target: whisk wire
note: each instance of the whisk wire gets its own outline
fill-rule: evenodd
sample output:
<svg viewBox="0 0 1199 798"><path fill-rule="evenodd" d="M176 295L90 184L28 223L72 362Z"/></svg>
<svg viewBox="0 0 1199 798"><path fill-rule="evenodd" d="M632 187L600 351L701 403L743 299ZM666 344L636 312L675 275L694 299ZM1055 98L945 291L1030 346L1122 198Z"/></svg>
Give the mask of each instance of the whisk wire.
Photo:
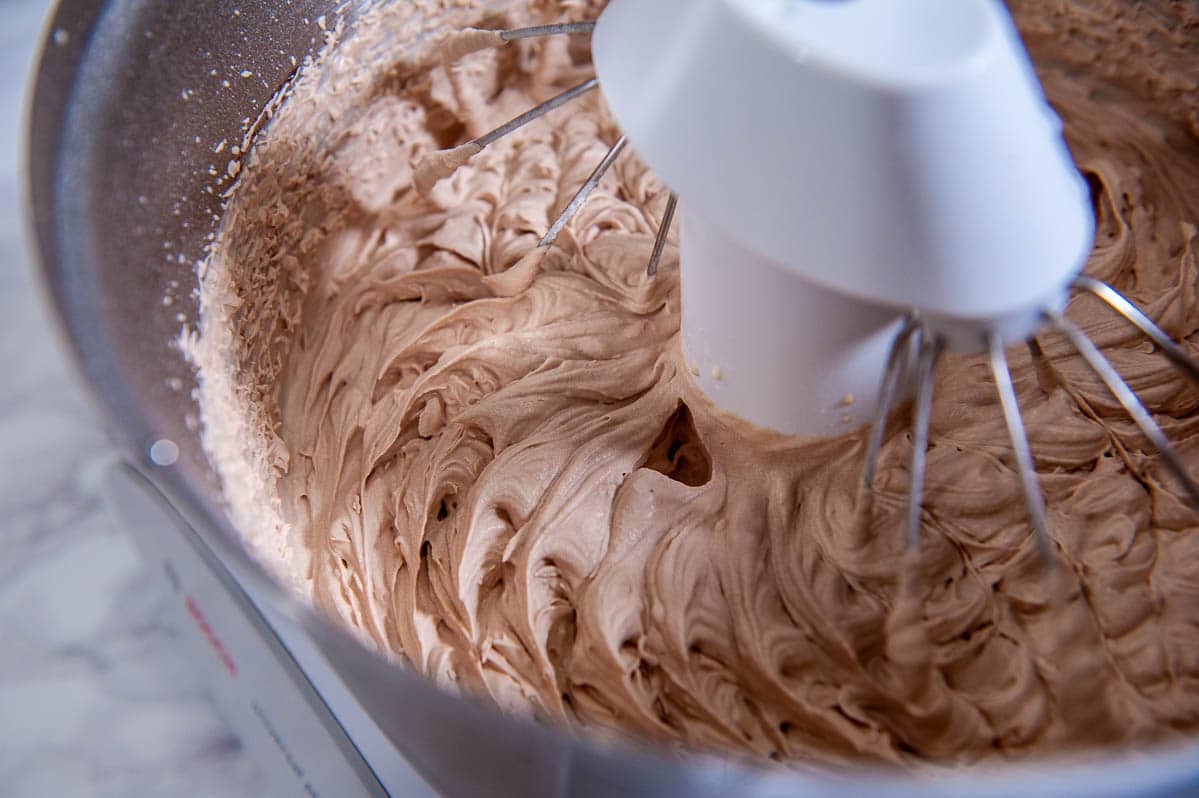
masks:
<svg viewBox="0 0 1199 798"><path fill-rule="evenodd" d="M1167 334L1133 303L1111 286L1106 283L1084 275L1080 275L1072 282L1072 287L1079 291L1088 293L1098 298L1131 323L1163 350L1169 359L1195 382L1199 384L1199 366L1178 343Z"/></svg>
<svg viewBox="0 0 1199 798"><path fill-rule="evenodd" d="M539 118L549 112L598 87L598 78L590 78L537 105L528 111L503 124L491 131L473 140L473 143L481 147L485 147Z"/></svg>
<svg viewBox="0 0 1199 798"><path fill-rule="evenodd" d="M1038 552L1043 564L1048 566L1052 561L1052 543L1048 529L1045 506L1019 405L1002 341L996 334L988 335L990 365L1015 457L1028 514L1033 526Z"/></svg>
<svg viewBox="0 0 1199 798"><path fill-rule="evenodd" d="M918 332L919 347L917 397L914 408L913 435L907 528L907 547L910 552L920 549L921 519L933 394L935 365L941 349L941 340L922 325Z"/></svg>
<svg viewBox="0 0 1199 798"><path fill-rule="evenodd" d="M1058 312L1050 309L1046 314L1053 327L1067 339L1091 369L1100 379L1162 456L1169 469L1186 490L1192 504L1199 508L1199 487L1191 477L1181 459L1153 417L1129 386L1091 340L1076 326Z"/></svg>
<svg viewBox="0 0 1199 798"><path fill-rule="evenodd" d="M537 245L541 247L546 247L552 244L568 222L585 202L589 196L599 184L603 177L619 156L627 144L627 138L622 135L616 141L585 182L579 189L551 226L549 230Z"/></svg>
<svg viewBox="0 0 1199 798"><path fill-rule="evenodd" d="M598 86L598 82L594 77L559 94L489 132L477 138L452 148L428 153L415 164L413 182L419 193L427 195L438 181L448 178L489 145L549 112Z"/></svg>
<svg viewBox="0 0 1199 798"><path fill-rule="evenodd" d="M656 276L658 269L677 208L678 198L677 193L671 192L668 199L656 237L646 273L648 277Z"/></svg>
<svg viewBox="0 0 1199 798"><path fill-rule="evenodd" d="M500 36L504 41L510 41L563 34L589 33L595 30L596 22L590 21L589 22L559 23L501 31Z"/></svg>
<svg viewBox="0 0 1199 798"><path fill-rule="evenodd" d="M879 391L879 401L869 440L862 480L862 488L868 494L872 489L879 454L886 429L886 423L898 392L900 377L907 368L912 338L918 327L918 321L916 315L909 315L905 319L899 331L892 341Z"/></svg>

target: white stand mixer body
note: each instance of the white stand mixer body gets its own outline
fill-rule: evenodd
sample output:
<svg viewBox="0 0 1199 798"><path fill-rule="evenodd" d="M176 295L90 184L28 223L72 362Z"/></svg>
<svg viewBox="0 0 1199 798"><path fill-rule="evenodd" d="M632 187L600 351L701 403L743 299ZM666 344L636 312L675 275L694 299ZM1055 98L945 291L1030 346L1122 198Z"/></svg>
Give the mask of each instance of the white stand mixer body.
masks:
<svg viewBox="0 0 1199 798"><path fill-rule="evenodd" d="M685 212L682 229L683 335L688 356L715 402L756 422L789 432L826 433L869 418L886 356L886 333L900 313L914 309L928 320L944 319L953 346L972 348L970 330L998 330L1007 341L1026 337L1044 305L1056 305L1092 247L1093 219L1088 190L1062 138L1060 120L1046 101L1013 23L999 0L611 0L594 32L593 53L604 95L631 143L681 199Z"/></svg>

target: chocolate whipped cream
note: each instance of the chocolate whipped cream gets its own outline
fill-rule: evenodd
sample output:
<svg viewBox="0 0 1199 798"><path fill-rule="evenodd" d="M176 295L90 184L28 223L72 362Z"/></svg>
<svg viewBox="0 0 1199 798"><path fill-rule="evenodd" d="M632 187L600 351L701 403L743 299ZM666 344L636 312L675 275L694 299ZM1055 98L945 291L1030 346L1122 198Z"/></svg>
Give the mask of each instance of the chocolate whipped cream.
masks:
<svg viewBox="0 0 1199 798"><path fill-rule="evenodd" d="M921 551L905 560L903 526L910 444L905 422L889 425L871 507L858 493L865 431L823 440L783 436L717 410L693 384L680 351L677 251L672 244L656 279L644 271L667 191L636 156L622 158L550 250L536 250L537 240L620 132L595 93L485 150L425 194L413 189L413 160L465 141L592 75L585 36L518 42L468 55L452 66L421 66L438 31L595 18L602 2L462 3L398 3L335 35L323 57L307 66L246 159L203 276L203 326L189 347L200 368L206 442L246 541L279 576L369 642L449 688L487 697L510 711L707 749L799 761L955 762L1154 742L1192 732L1199 724L1199 521L1149 443L1065 343L1046 332L1042 367L1014 347L1009 354L1049 512L1056 568L1040 570L1000 409L984 361L950 356L937 377ZM1092 192L1099 232L1087 271L1128 294L1184 344L1198 331L1196 238L1199 221L1199 16L1187 3L1022 2L1012 5ZM1192 469L1199 466L1199 392L1130 327L1088 298L1068 308L1151 408Z"/></svg>

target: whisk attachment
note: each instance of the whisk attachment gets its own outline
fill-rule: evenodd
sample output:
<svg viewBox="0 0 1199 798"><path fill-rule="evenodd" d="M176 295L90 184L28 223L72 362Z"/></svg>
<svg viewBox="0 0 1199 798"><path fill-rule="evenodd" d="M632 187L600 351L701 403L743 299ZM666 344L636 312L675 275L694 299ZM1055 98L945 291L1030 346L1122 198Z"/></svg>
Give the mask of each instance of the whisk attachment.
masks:
<svg viewBox="0 0 1199 798"><path fill-rule="evenodd" d="M908 368L913 349L917 352L915 402L913 407L912 446L910 457L910 478L906 526L906 544L909 551L919 550L931 415L935 378L935 365L945 345L943 338L920 321L919 316L914 313L907 316L892 343L880 389L877 416L870 435L863 474L863 488L867 496L872 489L880 448L885 434L887 418L897 398L901 381ZM1028 513L1033 525L1037 545L1043 563L1050 564L1052 542L1049 536L1044 503L1004 350L1002 339L997 334L989 334L987 340L991 369L1014 451Z"/></svg>
<svg viewBox="0 0 1199 798"><path fill-rule="evenodd" d="M938 356L952 337L912 312L905 318L890 347L880 388L877 414L867 446L862 483L864 494L870 497L887 420L905 380L911 380L910 360L916 352L915 385L906 540L909 552L918 549L919 543L935 365ZM1173 476L1184 488L1191 504L1199 509L1199 487L1155 419L1128 384L1083 331L1054 306L1041 310L1041 322L1062 336L1102 382L1160 454ZM1053 542L1048 525L1045 504L1004 347L1004 338L994 328L985 333L986 353L1012 447L1028 515L1042 564L1047 567L1053 563ZM1098 297L1157 344L1187 375L1199 383L1199 368L1182 347L1130 301L1106 283L1080 275L1071 282L1071 288ZM1034 361L1044 360L1043 350L1034 336L1025 340Z"/></svg>
<svg viewBox="0 0 1199 798"><path fill-rule="evenodd" d="M603 177L619 157L627 144L627 138L622 135L616 141L593 171L552 224L547 232L539 242L538 247L546 247L551 245L571 218L575 215L598 185Z"/></svg>
<svg viewBox="0 0 1199 798"><path fill-rule="evenodd" d="M678 199L677 193L671 192L668 199L656 237L646 273L649 278L656 276L674 218L677 209Z"/></svg>

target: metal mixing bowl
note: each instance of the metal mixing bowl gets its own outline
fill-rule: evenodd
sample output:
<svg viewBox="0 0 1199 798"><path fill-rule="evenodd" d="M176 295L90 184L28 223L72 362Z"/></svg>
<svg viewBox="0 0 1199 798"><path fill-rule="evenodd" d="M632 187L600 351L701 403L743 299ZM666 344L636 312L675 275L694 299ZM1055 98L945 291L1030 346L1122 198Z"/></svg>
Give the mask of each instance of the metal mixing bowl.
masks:
<svg viewBox="0 0 1199 798"><path fill-rule="evenodd" d="M279 589L249 557L222 511L218 483L201 450L190 391L194 378L175 346L183 318L195 318L196 265L220 210L219 197L206 192L211 170L224 171L229 153L214 153L213 141L240 142L245 126L293 73L293 62L320 47L316 17L334 14L340 3L332 0L223 0L204 3L163 3L144 0L64 0L51 16L30 112L28 156L32 221L47 287L78 361L131 464L144 473L239 580L261 586L276 606L310 634L393 742L431 783L447 795L578 796L601 795L1050 795L1181 795L1199 792L1199 756L1194 748L1114 758L1102 764L1051 764L958 771L936 778L867 770L852 775L769 771L719 760L598 742L527 720L514 719L480 703L443 692L421 677L384 661ZM177 442L181 457L169 467L154 466L148 449L159 438Z"/></svg>

